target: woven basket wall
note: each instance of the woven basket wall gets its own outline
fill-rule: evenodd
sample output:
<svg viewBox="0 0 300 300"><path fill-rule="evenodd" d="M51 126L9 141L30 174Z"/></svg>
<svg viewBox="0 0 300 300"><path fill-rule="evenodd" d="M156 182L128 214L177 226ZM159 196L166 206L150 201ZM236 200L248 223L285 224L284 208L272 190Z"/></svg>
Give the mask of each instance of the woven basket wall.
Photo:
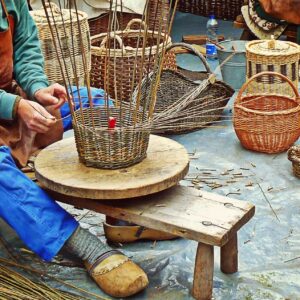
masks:
<svg viewBox="0 0 300 300"><path fill-rule="evenodd" d="M41 47L45 62L45 72L51 83L55 82L63 84L63 75L61 71L60 64L61 63L64 67L64 73L67 74L71 82L67 82L67 84L75 85L78 81L79 85L85 85L85 76L82 54L84 52L88 69L90 69L91 62L90 53L90 38L87 14L83 12L78 12L78 16L80 21L80 32L77 23L77 19L76 12L72 10L70 15L70 10L66 9L60 10L55 4L51 3L52 8L48 7L48 14L52 20L55 19L55 27L53 22L54 35L60 37L53 40L46 16L44 9L32 11L30 12L37 26ZM54 41L58 47L58 54L60 58L60 63L59 62L55 48ZM75 57L76 64L72 63ZM66 64L64 64L62 58L64 58ZM82 52L82 46L84 50ZM80 42L82 39L82 44Z"/></svg>
<svg viewBox="0 0 300 300"><path fill-rule="evenodd" d="M244 84L237 95L234 105L234 118L233 122L235 131L242 145L247 149L260 152L271 153L278 153L286 150L300 137L300 100L298 91L290 80L286 77L279 73L269 72L263 72L255 75ZM274 85L265 85L266 89L262 91L255 89L257 81L261 84L270 82L270 79ZM286 96L292 94L294 96Z"/></svg>
<svg viewBox="0 0 300 300"><path fill-rule="evenodd" d="M169 0L150 0L149 5L149 22L147 23L149 30L159 31L160 26L162 26L162 30L164 33L168 26ZM109 24L109 14L107 13L95 18L89 19L89 24L91 36L103 33L108 32ZM129 22L129 21L133 19L140 18L141 16L137 14L131 13L122 13L118 12L117 15L119 26L118 30L124 30ZM158 20L162 17L163 15L162 24L160 25Z"/></svg>
<svg viewBox="0 0 300 300"><path fill-rule="evenodd" d="M246 75L247 79L251 78L254 75L264 71L277 72L289 78L297 89L298 88L299 74L299 67L300 49L298 45L292 42L278 41L271 40L267 41L255 40L257 41L252 41L246 44L246 50L247 68ZM272 80L268 82L267 81L263 82L258 78L253 86L253 92L271 90L273 89L273 84ZM283 85L282 89L286 88L286 90L292 92L288 95L294 96L293 92L289 88L289 84L286 80L282 80L281 83Z"/></svg>
<svg viewBox="0 0 300 300"><path fill-rule="evenodd" d="M146 39L146 49L142 52L143 34L143 30L134 30L130 29L132 24L142 22L134 18L128 25L127 29L115 33L115 39L111 37L109 40L112 46L115 43L119 44L119 49L107 48L107 34L105 33L98 35L92 37L92 45L91 49L92 57L91 80L91 85L106 90L112 98L117 101L128 101L132 94L137 84L141 79L136 70L143 70L142 77L154 68L154 62L156 57L162 50L164 43L170 44L172 40L157 32L148 32ZM161 40L160 45L157 47L157 40L160 36Z"/></svg>
<svg viewBox="0 0 300 300"><path fill-rule="evenodd" d="M230 20L235 20L237 16L241 14L241 8L244 4L244 0L179 0L178 6L178 10L183 12L195 14L203 16L209 16L213 14L216 18Z"/></svg>
<svg viewBox="0 0 300 300"><path fill-rule="evenodd" d="M296 146L293 146L289 149L287 155L288 153L288 158L292 163L293 171L294 175L300 178L300 146L298 145L294 145Z"/></svg>

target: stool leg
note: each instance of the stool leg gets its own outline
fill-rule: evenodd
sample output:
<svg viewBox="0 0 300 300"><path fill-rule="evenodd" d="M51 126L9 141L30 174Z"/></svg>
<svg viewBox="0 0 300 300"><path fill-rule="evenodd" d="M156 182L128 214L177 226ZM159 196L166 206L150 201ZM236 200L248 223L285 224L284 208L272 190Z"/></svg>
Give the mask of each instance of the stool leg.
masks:
<svg viewBox="0 0 300 300"><path fill-rule="evenodd" d="M195 265L194 275L193 288L192 294L195 299L200 300L209 300L212 298L213 282L214 260L214 248L213 246L201 243L198 243Z"/></svg>
<svg viewBox="0 0 300 300"><path fill-rule="evenodd" d="M221 247L221 271L226 274L230 274L234 273L238 271L238 245L237 232L225 245Z"/></svg>

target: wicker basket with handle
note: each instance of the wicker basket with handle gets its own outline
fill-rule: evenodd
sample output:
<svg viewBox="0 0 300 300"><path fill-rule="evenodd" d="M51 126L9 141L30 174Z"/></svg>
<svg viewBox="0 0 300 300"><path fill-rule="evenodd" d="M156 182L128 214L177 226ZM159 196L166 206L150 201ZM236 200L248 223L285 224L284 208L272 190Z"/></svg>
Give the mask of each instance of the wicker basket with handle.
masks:
<svg viewBox="0 0 300 300"><path fill-rule="evenodd" d="M84 85L85 79L86 68L90 69L91 62L90 55L90 38L87 13L66 9L59 10L61 9L54 3L47 3L48 7L47 9L51 22L52 28L56 37L54 42L53 40L44 9L32 11L30 12L37 26L40 43L45 62L44 67L45 72L51 83L56 82L62 84L64 83L63 79L67 74L71 82L67 82L68 85L75 85L78 81L79 85ZM74 25L77 21L77 13L80 24L80 29ZM61 44L59 53L56 53L55 44L60 46ZM87 66L83 65L82 58L84 54L86 63L87 61ZM77 64L75 65L71 62L74 56L76 57ZM61 70L60 64L64 65L64 77ZM57 54L60 59L58 60Z"/></svg>
<svg viewBox="0 0 300 300"><path fill-rule="evenodd" d="M298 90L288 78L279 73L271 72L263 72L255 75L244 84L237 95L234 105L234 129L242 145L249 150L268 153L276 153L285 151L300 137L300 102ZM258 90L254 93L256 83L260 84L264 82L269 82L273 81L272 90L270 90L270 86L266 85L266 90L262 92ZM292 94L293 92L293 96L286 96Z"/></svg>
<svg viewBox="0 0 300 300"><path fill-rule="evenodd" d="M146 27L145 23L138 19L133 19L128 23L127 28L123 31L111 32L109 38L107 33L100 34L92 37L92 45L91 49L92 55L91 84L92 86L105 89L111 97L115 99L118 104L121 100L128 101L141 77L137 75L140 70L143 70L143 76L151 71L154 67L155 58L160 54L164 46L171 43L171 39L162 33L150 31L143 31ZM139 30L132 30L131 26L137 23L144 28ZM143 43L146 43L146 49L142 48ZM117 50L115 46L117 44L120 46ZM112 48L106 45L112 45Z"/></svg>
<svg viewBox="0 0 300 300"><path fill-rule="evenodd" d="M215 15L215 17L222 19L235 20L237 16L241 14L241 8L244 4L244 0L179 0L178 6L178 10L183 12L195 14L205 16Z"/></svg>
<svg viewBox="0 0 300 300"><path fill-rule="evenodd" d="M163 66L168 67L163 70L157 96L153 126L153 132L168 134L175 134L184 133L203 128L220 119L225 106L230 98L234 93L233 89L221 81L217 81L213 84L210 84L203 90L191 101L187 105L183 104L185 96L190 94L194 90L205 80L212 74L212 72L206 60L202 54L189 44L181 43L174 43L167 48L167 54L172 53L176 56L176 50L184 48L191 54L196 55L205 68L205 71L192 71L183 69L175 64L174 66L173 56L165 55L172 61L165 61ZM166 128L160 124L156 124L156 120L155 116L159 118L160 113L168 111L170 107L174 107L178 107L177 111L174 115L174 119L169 119Z"/></svg>

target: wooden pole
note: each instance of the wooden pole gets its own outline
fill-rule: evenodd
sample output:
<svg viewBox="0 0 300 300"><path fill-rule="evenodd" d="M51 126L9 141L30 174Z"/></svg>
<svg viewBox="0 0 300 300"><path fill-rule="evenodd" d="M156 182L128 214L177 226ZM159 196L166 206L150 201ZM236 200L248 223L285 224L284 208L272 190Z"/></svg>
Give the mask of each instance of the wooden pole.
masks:
<svg viewBox="0 0 300 300"><path fill-rule="evenodd" d="M221 271L226 274L230 274L234 273L238 271L238 244L237 233L235 233L233 237L229 240L229 242L222 247L221 248Z"/></svg>
<svg viewBox="0 0 300 300"><path fill-rule="evenodd" d="M213 282L214 260L214 248L213 246L201 243L198 243L195 265L194 275L193 288L192 294L195 299L200 300L209 300L212 298Z"/></svg>

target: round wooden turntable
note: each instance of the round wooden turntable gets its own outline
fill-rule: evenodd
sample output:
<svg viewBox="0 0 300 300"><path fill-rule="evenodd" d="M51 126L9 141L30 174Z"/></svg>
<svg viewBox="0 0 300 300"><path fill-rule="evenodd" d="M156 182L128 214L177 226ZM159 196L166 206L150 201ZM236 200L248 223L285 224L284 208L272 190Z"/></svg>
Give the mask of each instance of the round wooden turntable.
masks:
<svg viewBox="0 0 300 300"><path fill-rule="evenodd" d="M99 169L86 166L79 161L74 138L70 138L54 143L40 152L35 161L36 177L40 184L47 189L69 196L99 200L125 199L147 195L167 189L177 184L187 174L189 165L189 158L186 149L178 143L170 139L162 137L151 135L146 159L139 163L130 167L115 170Z"/></svg>

